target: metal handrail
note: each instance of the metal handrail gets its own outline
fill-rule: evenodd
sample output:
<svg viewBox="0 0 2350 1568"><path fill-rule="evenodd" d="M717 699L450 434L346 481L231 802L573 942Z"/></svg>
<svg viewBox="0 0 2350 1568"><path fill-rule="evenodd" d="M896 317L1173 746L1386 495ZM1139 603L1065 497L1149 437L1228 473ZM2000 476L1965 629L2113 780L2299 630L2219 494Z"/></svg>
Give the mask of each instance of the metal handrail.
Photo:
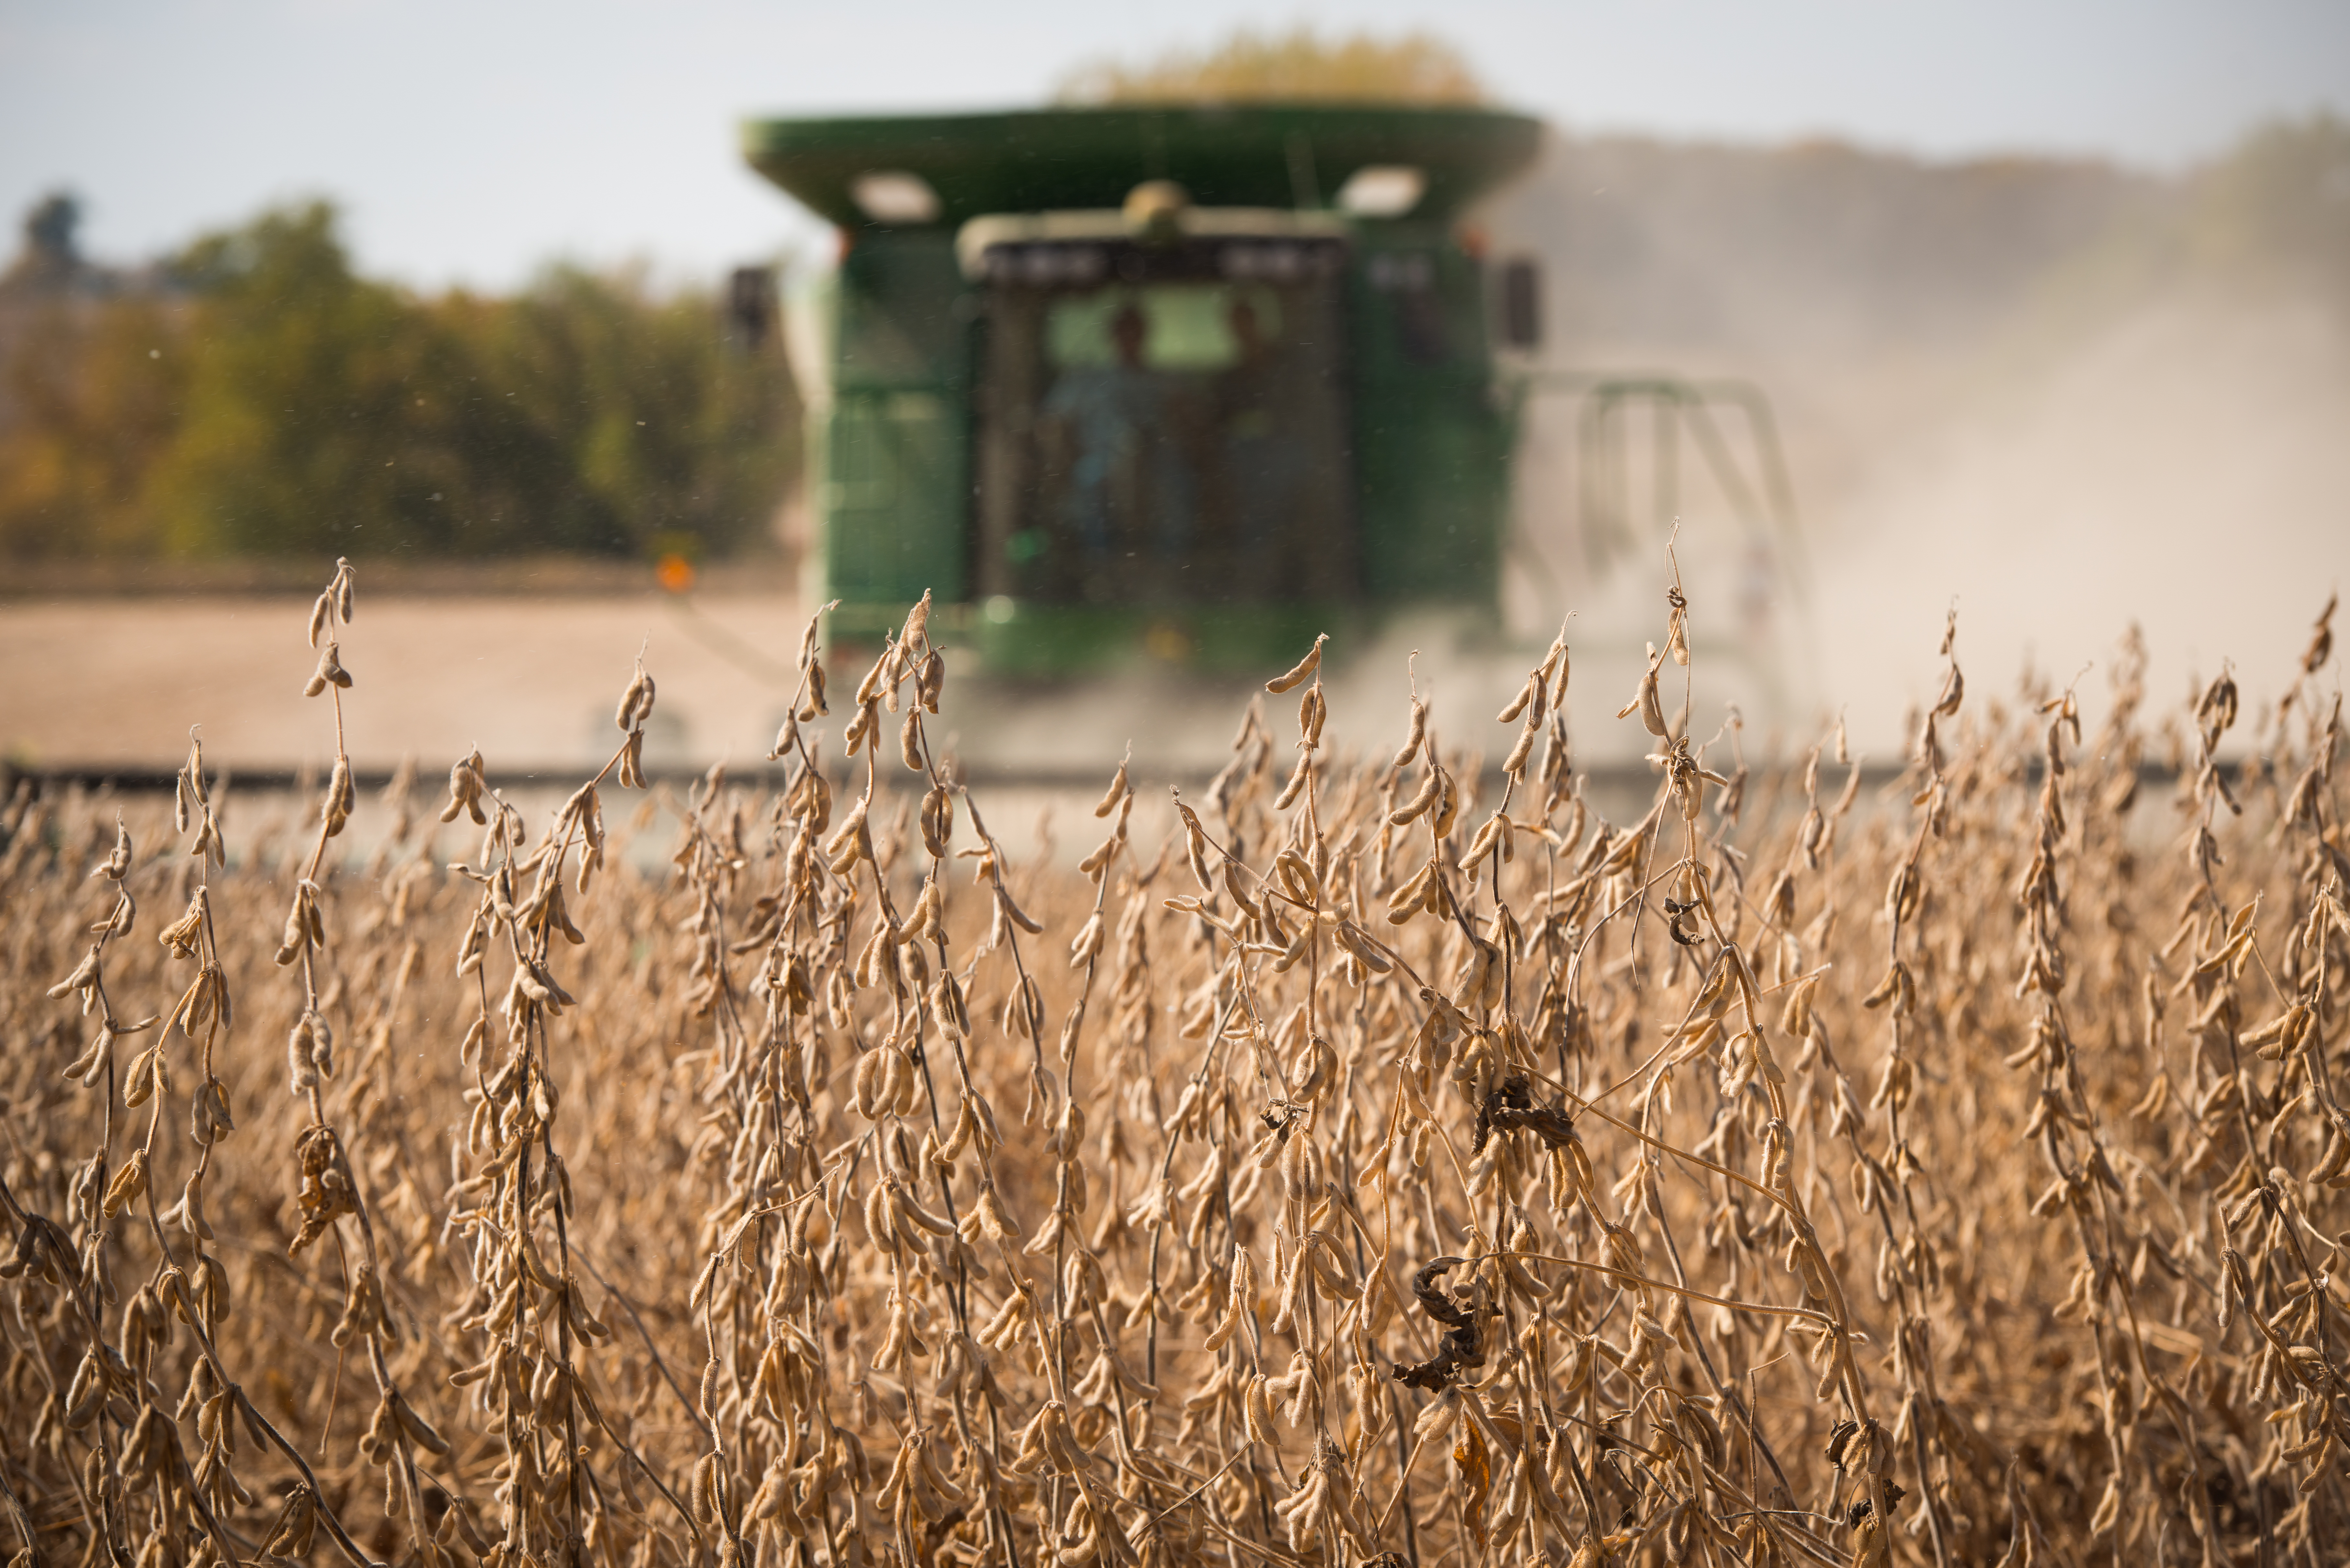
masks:
<svg viewBox="0 0 2350 1568"><path fill-rule="evenodd" d="M1690 379L1668 373L1571 369L1525 369L1503 375L1514 424L1533 396L1578 398L1584 404L1578 424L1577 480L1586 545L1606 551L1609 533L1629 533L1630 496L1620 412L1642 402L1669 415L1657 423L1651 490L1661 529L1677 519L1681 430L1684 426L1742 525L1765 544L1794 612L1785 651L1794 661L1797 688L1814 685L1819 661L1811 607L1811 565L1772 400L1759 385L1741 378ZM1741 461L1716 410L1736 410L1753 456L1752 472ZM1527 545L1513 523L1511 543Z"/></svg>
<svg viewBox="0 0 2350 1568"><path fill-rule="evenodd" d="M1716 481L1744 524L1764 524L1788 559L1787 580L1801 610L1808 607L1809 560L1773 408L1760 385L1742 378L1690 379L1666 373L1534 369L1503 378L1517 410L1532 396L1544 394L1587 399L1579 435L1578 469L1587 496L1595 477L1621 466L1604 449L1613 416L1623 407L1641 400L1665 407L1679 417L1661 431L1675 431L1685 421ZM1743 416L1760 474L1751 483L1713 414L1716 403L1734 407ZM1678 442L1665 432L1659 454L1658 493L1669 496L1677 488Z"/></svg>

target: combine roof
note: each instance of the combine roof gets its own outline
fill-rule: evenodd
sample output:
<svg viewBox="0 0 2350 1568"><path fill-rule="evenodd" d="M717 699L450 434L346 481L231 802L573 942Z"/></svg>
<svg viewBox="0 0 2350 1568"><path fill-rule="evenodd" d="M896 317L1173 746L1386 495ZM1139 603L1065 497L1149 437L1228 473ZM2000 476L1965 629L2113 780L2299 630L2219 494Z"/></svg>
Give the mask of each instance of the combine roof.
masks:
<svg viewBox="0 0 2350 1568"><path fill-rule="evenodd" d="M743 128L745 156L768 180L840 227L873 225L850 194L854 182L869 173L903 171L923 179L939 198L935 223L953 226L981 214L1118 207L1142 179L1175 180L1203 207L1306 207L1325 204L1352 174L1365 167L1409 166L1426 180L1413 218L1440 222L1533 161L1540 140L1538 120L1483 109L1252 105L1237 106L1087 108L957 115L753 120Z"/></svg>

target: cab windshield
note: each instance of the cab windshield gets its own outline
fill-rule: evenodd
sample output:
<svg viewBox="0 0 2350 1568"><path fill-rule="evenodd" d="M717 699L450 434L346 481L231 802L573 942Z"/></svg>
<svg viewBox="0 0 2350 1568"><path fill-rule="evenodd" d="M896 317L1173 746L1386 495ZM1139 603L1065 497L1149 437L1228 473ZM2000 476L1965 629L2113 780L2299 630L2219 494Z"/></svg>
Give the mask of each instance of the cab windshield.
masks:
<svg viewBox="0 0 2350 1568"><path fill-rule="evenodd" d="M983 593L1060 603L1219 602L1346 598L1356 589L1336 293L1343 254L1335 241L1223 241L1151 247L1098 243L1006 245L990 249L986 350L980 405L978 578Z"/></svg>

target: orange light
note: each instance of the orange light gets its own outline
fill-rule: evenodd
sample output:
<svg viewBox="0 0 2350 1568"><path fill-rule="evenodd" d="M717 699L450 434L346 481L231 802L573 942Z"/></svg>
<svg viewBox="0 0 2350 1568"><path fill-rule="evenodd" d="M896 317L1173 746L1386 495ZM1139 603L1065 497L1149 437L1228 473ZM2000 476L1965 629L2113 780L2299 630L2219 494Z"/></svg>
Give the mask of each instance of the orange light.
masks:
<svg viewBox="0 0 2350 1568"><path fill-rule="evenodd" d="M1180 663L1188 660L1192 651L1191 640L1180 627L1171 622L1162 620L1152 624L1144 633L1143 645L1148 655L1164 662Z"/></svg>
<svg viewBox="0 0 2350 1568"><path fill-rule="evenodd" d="M683 594L693 586L695 576L694 566L681 555L671 553L660 556L656 567L657 580L666 591Z"/></svg>

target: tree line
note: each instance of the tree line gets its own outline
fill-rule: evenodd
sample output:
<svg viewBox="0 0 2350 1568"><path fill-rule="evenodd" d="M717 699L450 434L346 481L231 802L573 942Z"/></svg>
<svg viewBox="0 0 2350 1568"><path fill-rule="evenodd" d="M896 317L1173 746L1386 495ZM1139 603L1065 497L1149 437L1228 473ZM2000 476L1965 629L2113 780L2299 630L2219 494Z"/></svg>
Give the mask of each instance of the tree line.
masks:
<svg viewBox="0 0 2350 1568"><path fill-rule="evenodd" d="M0 555L9 558L203 558L314 556L466 557L548 553L640 558L663 552L729 554L766 540L796 463L798 403L778 345L729 337L713 292L654 289L642 274L552 266L515 295L421 294L358 275L328 202L276 208L235 229L207 235L141 274L104 274L72 254L70 209L52 201L26 222L26 246L0 290Z"/></svg>

